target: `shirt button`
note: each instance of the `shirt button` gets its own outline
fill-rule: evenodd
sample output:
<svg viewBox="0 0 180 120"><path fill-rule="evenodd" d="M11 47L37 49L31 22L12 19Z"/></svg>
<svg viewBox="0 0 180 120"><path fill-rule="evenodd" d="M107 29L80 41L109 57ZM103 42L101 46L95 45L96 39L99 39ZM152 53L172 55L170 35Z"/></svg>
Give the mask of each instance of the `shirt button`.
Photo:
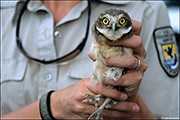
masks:
<svg viewBox="0 0 180 120"><path fill-rule="evenodd" d="M52 79L52 74L48 73L49 74L46 74L45 78L48 82L49 81Z"/></svg>
<svg viewBox="0 0 180 120"><path fill-rule="evenodd" d="M54 34L55 37L61 37L61 35L60 31L55 31Z"/></svg>

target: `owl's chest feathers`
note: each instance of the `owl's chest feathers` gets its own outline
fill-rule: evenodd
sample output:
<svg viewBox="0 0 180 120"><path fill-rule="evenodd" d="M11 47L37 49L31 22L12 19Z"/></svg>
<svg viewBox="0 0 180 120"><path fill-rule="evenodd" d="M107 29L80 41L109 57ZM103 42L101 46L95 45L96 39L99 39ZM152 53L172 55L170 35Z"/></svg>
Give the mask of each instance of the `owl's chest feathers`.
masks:
<svg viewBox="0 0 180 120"><path fill-rule="evenodd" d="M118 46L111 46L107 44L104 42L100 42L95 40L94 42L97 46L99 50L100 51L98 51L100 55L102 55L103 58L107 58L111 56L120 56L124 54L125 50L123 49L126 47Z"/></svg>

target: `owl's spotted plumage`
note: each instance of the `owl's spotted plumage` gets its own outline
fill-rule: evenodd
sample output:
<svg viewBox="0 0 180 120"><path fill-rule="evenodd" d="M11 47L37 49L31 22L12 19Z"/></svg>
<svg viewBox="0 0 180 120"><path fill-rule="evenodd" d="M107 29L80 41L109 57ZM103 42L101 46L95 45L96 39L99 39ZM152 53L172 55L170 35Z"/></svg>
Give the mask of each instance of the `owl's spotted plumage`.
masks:
<svg viewBox="0 0 180 120"><path fill-rule="evenodd" d="M122 46L111 46L108 44L112 43L116 43L131 37L133 35L132 30L132 24L131 19L128 14L124 11L119 9L109 9L101 13L95 22L92 28L92 31L94 38L93 42L90 49L91 53L95 56L96 60L94 64L93 74L91 78L92 81L98 83L102 83L102 80L106 79L107 80L113 80L117 81L121 76L123 72L124 68L113 67L109 67L104 64L104 59L113 56L120 56L124 55L128 57L132 56L133 55L133 51L131 48L127 48ZM93 116L97 115L97 119L102 118L102 112L105 107L108 108L115 104L116 102L110 98L106 98L104 102L89 118L90 120ZM85 96L91 99L87 99L83 101L86 102L95 102L95 106L98 107L98 103L102 95L92 96L88 94ZM112 88L114 87L112 86L107 86Z"/></svg>

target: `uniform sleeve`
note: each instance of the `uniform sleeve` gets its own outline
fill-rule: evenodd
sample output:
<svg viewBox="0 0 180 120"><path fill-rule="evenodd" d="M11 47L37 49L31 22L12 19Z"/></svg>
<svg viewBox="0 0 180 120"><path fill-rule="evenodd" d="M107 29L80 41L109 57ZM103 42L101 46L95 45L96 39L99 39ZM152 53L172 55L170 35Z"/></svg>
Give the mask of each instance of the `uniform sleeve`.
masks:
<svg viewBox="0 0 180 120"><path fill-rule="evenodd" d="M175 77L169 77L166 73L162 67L158 58L158 53L156 48L155 45L153 37L153 33L155 29L163 27L170 26L170 23L166 6L163 2L159 2L155 1L157 2L145 2L146 8L144 12L144 15L142 23L142 31L141 36L144 42L144 45L147 52L147 56L145 60L146 64L147 63L148 67L147 71L146 71L141 85L140 92L141 95L143 99L149 108L156 117L162 118L171 117L175 117L175 118L179 117L178 112L179 108L178 107L178 81L179 75Z"/></svg>

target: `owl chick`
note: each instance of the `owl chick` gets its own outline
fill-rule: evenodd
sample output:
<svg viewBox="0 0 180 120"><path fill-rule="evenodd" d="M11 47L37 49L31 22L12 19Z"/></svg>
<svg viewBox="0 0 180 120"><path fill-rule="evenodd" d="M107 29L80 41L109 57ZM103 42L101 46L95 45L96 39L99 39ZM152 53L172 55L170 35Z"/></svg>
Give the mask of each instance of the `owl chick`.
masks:
<svg viewBox="0 0 180 120"><path fill-rule="evenodd" d="M132 30L132 24L131 19L128 14L124 11L119 9L108 9L101 13L95 22L92 28L92 32L94 37L94 39L90 48L91 54L95 56L96 60L94 63L93 73L91 79L93 82L102 84L102 80L113 80L117 81L121 76L123 74L124 68L112 67L106 66L104 63L105 59L112 56L121 56L123 55L128 57L133 56L133 51L131 48L127 48L122 46L111 46L108 44L113 43L117 43L121 41L131 37L133 35ZM104 102L103 103L95 112L90 115L89 119L93 118L96 114L96 119L103 118L102 113L103 109L112 107L113 105L117 103L116 101L111 98L105 98ZM98 107L98 104L100 100L100 99L105 96L99 95L93 96L89 94L84 95L88 98L82 102L86 102L95 103L95 106ZM107 87L113 88L113 86L109 86Z"/></svg>

